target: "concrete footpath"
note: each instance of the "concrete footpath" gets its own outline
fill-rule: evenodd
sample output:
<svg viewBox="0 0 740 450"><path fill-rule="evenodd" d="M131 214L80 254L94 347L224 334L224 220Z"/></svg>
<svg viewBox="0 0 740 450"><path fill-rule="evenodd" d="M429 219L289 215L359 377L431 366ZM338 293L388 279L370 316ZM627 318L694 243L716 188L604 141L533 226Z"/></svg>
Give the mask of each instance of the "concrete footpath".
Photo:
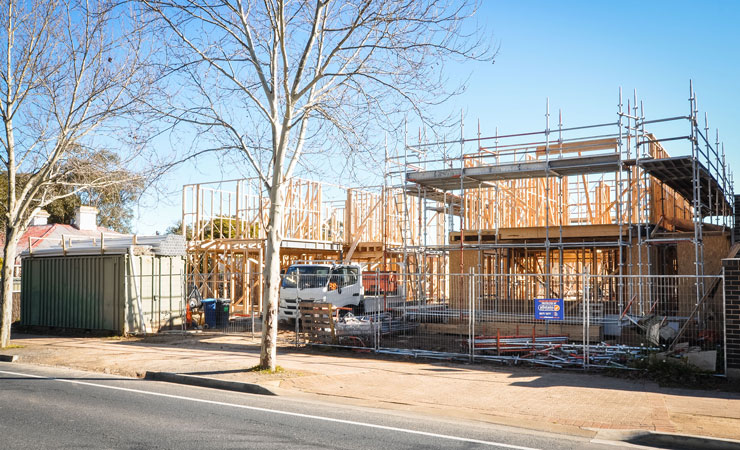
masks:
<svg viewBox="0 0 740 450"><path fill-rule="evenodd" d="M342 350L297 349L287 345L278 350L278 363L285 371L275 374L265 374L248 370L258 363L259 341L239 336L199 334L186 336L170 335L142 338L76 338L27 335L14 335L11 348L0 351L1 355L18 355L19 362L143 377L148 372L168 372L257 385L279 395L319 397L326 401L410 411L441 417L445 416L545 431L590 436L604 430L642 430L733 439L740 439L740 393L663 388L651 382L630 380L575 372L481 364L472 365L415 359L390 358Z"/></svg>

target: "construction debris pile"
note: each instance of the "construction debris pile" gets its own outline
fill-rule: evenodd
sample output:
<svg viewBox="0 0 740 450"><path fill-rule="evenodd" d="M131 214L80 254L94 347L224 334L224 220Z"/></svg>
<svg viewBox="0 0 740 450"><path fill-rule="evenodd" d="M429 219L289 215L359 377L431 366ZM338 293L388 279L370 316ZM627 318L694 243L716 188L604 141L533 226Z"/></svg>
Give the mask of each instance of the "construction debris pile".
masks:
<svg viewBox="0 0 740 450"><path fill-rule="evenodd" d="M610 345L604 342L594 345L569 344L569 336L519 336L477 336L472 340L465 340L464 344L474 349L476 359L496 360L510 362L514 364L529 363L559 368L576 367L613 368L627 368L630 362L646 356L650 352L658 351L655 347L633 347L622 345Z"/></svg>
<svg viewBox="0 0 740 450"><path fill-rule="evenodd" d="M357 316L350 311L336 319L334 324L335 334L340 340L344 337L351 337L356 338L356 342L362 343L365 346L373 345L373 336L378 334L383 335L389 335L395 333L410 331L416 328L418 324L404 320L387 312L378 314Z"/></svg>
<svg viewBox="0 0 740 450"><path fill-rule="evenodd" d="M544 112L546 127L509 135L485 125L470 135L462 120L454 140L430 130L419 130L418 140L405 135L403 146L386 153L382 186L341 187L320 180L287 179L280 259L283 274L277 316L284 321L301 320L296 342L370 348L375 351L436 358L492 359L561 367L625 367L652 352L664 352L680 360L705 352L708 371L725 372L727 344L723 262L738 256L740 197L735 197L733 178L717 131L713 140L706 116L702 128L694 88L689 85L689 109L665 117L646 116L636 93L628 99L620 91L613 120L571 125L551 123L549 103ZM263 225L269 198L261 180L255 178L186 185L183 189L182 228L187 239L188 274L205 298L231 298L230 314L258 315L264 312L266 231ZM312 302L299 314L299 303Z"/></svg>

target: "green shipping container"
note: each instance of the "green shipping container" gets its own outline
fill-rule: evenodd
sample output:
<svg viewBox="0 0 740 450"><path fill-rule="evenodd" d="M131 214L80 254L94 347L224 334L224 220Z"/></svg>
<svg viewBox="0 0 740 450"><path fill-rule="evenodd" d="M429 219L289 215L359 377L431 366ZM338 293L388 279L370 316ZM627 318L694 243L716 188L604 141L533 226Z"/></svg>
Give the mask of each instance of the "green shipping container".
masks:
<svg viewBox="0 0 740 450"><path fill-rule="evenodd" d="M128 254L89 256L26 257L22 259L21 325L107 331L119 334L132 334L157 332L164 328L178 328L182 325L185 313L184 278L185 263L182 256L135 255L132 260Z"/></svg>

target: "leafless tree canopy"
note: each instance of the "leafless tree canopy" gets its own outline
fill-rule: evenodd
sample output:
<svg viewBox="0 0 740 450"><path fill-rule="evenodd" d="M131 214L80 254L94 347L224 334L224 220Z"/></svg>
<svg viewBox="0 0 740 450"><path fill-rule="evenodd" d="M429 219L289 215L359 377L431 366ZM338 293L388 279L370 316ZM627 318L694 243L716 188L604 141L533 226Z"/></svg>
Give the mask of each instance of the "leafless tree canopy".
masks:
<svg viewBox="0 0 740 450"><path fill-rule="evenodd" d="M180 86L169 105L158 109L175 124L195 125L197 140L189 156L211 151L239 150L269 192L269 222L267 226L265 304L261 367L274 369L281 232L285 184L306 152L339 148L353 151L371 148L377 140L372 131L384 128L397 128L401 117L409 112L423 120L431 120L427 109L457 92L446 84L443 70L445 62L469 59L492 60L493 55L473 30L469 34L465 27L476 6L467 2L423 0L349 0L177 1L142 0L160 26L169 51L163 70Z"/></svg>
<svg viewBox="0 0 740 450"><path fill-rule="evenodd" d="M476 5L455 1L383 0L345 1L232 1L216 2L143 0L164 22L170 53L166 69L177 72L177 92L166 114L173 120L197 125L202 133L194 151L237 149L246 156L259 176L269 185L273 166L277 163L285 176L290 177L303 152L325 151L338 148L368 150L368 143L377 144L379 129L399 129L405 115L410 113L426 121L435 120L430 108L458 92L460 86L450 86L445 77L444 65L467 59L492 60L493 51L466 19L474 13ZM284 162L279 160L283 147L286 151Z"/></svg>
<svg viewBox="0 0 740 450"><path fill-rule="evenodd" d="M136 142L141 131L135 120L141 116L143 103L154 85L146 61L154 49L151 42L144 39L144 33L134 9L106 0L32 0L20 1L8 0L0 5L0 115L4 129L0 133L0 160L4 166L2 175L7 178L7 196L0 209L5 216L6 240L4 251L3 315L0 347L7 345L9 335L12 274L17 240L23 232L32 213L60 196L68 196L90 187L102 187L122 183L120 167L132 168L132 156L138 152ZM94 158L100 147L117 153L118 158Z"/></svg>
<svg viewBox="0 0 740 450"><path fill-rule="evenodd" d="M27 217L28 207L38 207L52 200L49 187L67 183L81 188L121 181L105 171L110 167L95 167L99 176L92 179L85 176L92 165L105 160L92 157L100 145L120 151L134 140L133 132L120 132L125 121L133 118L141 106L138 100L152 84L146 71L142 70L142 56L146 54L139 30L126 10L116 7L112 2L42 1L8 1L0 12L0 23L5 39L0 49L0 111L5 129L0 138L3 151L0 158L7 169L6 176L12 177L14 173L31 174L28 182L2 206L5 214L13 215L12 225L21 226ZM123 164L129 163L129 153L118 159Z"/></svg>

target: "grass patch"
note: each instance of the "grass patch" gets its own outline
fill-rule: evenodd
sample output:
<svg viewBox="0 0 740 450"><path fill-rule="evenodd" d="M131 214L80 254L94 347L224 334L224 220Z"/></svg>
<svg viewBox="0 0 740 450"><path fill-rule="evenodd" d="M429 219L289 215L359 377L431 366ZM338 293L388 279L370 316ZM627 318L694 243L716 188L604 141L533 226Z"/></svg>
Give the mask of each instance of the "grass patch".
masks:
<svg viewBox="0 0 740 450"><path fill-rule="evenodd" d="M3 350L8 349L21 349L25 347L24 345L11 344L6 347L2 348Z"/></svg>
<svg viewBox="0 0 740 450"><path fill-rule="evenodd" d="M635 367L645 372L648 378L656 382L665 387L683 387L706 388L711 382L713 377L712 373L701 370L680 360L669 358L646 358L645 360L639 361L635 364Z"/></svg>
<svg viewBox="0 0 740 450"><path fill-rule="evenodd" d="M247 369L247 372L249 372L268 375L266 374L274 374L285 373L285 369L280 366L276 366L274 371L270 371L269 369L263 369L258 365L257 365Z"/></svg>
<svg viewBox="0 0 740 450"><path fill-rule="evenodd" d="M740 392L740 383L736 383L723 377L719 377L710 372L704 371L677 358L669 357L659 357L655 354L650 357L639 359L629 364L633 371L625 371L621 369L608 369L604 371L605 375L621 378L652 381L663 387L736 392Z"/></svg>

